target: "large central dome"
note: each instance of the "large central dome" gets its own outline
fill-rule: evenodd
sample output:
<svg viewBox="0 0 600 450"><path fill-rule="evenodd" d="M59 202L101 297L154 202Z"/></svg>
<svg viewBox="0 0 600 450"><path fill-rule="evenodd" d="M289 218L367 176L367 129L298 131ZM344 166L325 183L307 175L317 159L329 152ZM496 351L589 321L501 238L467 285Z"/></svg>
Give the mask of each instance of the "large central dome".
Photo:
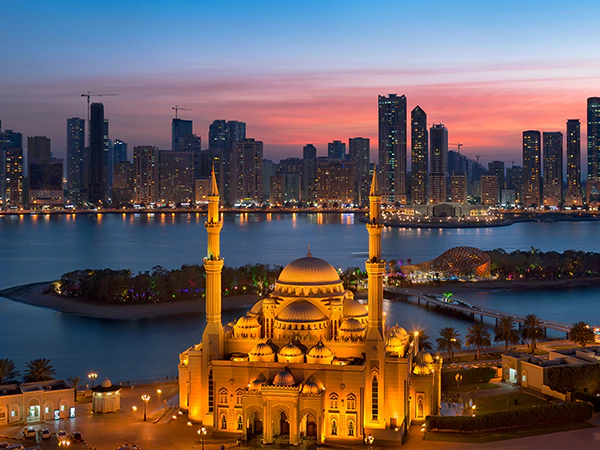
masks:
<svg viewBox="0 0 600 450"><path fill-rule="evenodd" d="M330 264L324 260L319 258L313 257L310 251L306 256L295 260L286 266L281 273L278 279L280 283L296 285L319 285L336 284L341 282L339 275L335 268Z"/></svg>

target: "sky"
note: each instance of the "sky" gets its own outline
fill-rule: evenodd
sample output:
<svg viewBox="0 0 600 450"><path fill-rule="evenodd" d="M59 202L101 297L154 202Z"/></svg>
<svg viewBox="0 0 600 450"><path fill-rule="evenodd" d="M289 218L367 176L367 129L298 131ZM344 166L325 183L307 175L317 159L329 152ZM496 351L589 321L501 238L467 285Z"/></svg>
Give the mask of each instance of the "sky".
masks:
<svg viewBox="0 0 600 450"><path fill-rule="evenodd" d="M264 158L276 160L300 156L306 143L316 144L319 156L326 156L327 142L361 136L371 138L372 162L376 162L377 138L377 95L406 94L409 112L418 104L428 113L428 123L444 123L449 130L449 142L463 144L461 152L469 156L481 155L481 161L501 160L521 162L522 130L565 131L567 118L582 120L582 153L585 158L586 98L600 95L600 29L597 25L600 1L586 0L570 3L563 1L347 1L151 1L48 1L2 0L0 35L2 58L0 73L0 118L3 128L22 132L24 136L44 135L51 138L54 156L65 156L67 117L86 117L86 102L81 93L115 93L119 96L91 98L104 103L112 139L122 139L130 145L153 145L169 150L173 106L178 105L192 110L180 112L180 117L194 121L194 132L201 136L203 148L207 147L208 126L215 118L247 122L247 136L264 142Z"/></svg>

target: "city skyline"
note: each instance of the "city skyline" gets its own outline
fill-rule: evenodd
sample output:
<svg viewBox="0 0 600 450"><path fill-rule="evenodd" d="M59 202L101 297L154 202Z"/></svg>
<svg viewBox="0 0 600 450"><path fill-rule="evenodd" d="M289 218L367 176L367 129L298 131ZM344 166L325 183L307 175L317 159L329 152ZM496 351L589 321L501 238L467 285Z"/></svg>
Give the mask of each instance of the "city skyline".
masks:
<svg viewBox="0 0 600 450"><path fill-rule="evenodd" d="M195 132L207 142L208 126L215 118L248 122L248 135L265 142L265 157L276 160L299 155L303 146L312 142L323 156L327 142L358 136L370 137L372 162L377 152L377 95L406 95L408 111L419 105L427 112L430 123L445 123L451 142L463 142L462 152L471 157L481 153L483 163L496 159L519 160L522 130L565 131L566 119L586 119L586 98L596 95L594 83L600 73L600 65L591 46L598 36L590 12L600 7L589 1L565 11L560 2L529 2L525 5L493 6L464 2L451 5L433 2L425 10L413 5L379 4L377 8L345 3L278 5L266 2L256 7L237 2L229 6L183 3L186 14L133 2L124 6L109 1L102 12L91 6L45 5L12 5L4 11L8 26L0 33L22 36L16 45L5 49L5 56L15 68L0 75L4 89L0 96L0 115L5 129L19 130L26 136L49 136L57 157L65 157L64 119L86 115L83 92L118 93L119 97L100 98L111 123L111 136L134 145L149 145L170 149L172 107L178 105L192 110L179 113L182 119L194 121ZM402 16L402 27L378 26L384 10L387 16ZM74 38L101 23L106 31L80 41ZM370 32L354 34L350 25L359 23ZM173 32L147 33L153 23ZM405 39L420 32L419 42ZM587 139L587 127L582 127L582 143ZM47 33L58 26L65 32ZM526 19L535 13L535 23Z"/></svg>

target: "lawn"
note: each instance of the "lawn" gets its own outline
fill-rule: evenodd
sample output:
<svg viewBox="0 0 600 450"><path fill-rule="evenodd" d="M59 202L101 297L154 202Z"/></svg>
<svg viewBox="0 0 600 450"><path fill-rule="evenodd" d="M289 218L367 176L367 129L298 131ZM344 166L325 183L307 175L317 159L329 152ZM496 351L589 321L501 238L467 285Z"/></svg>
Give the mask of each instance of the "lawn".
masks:
<svg viewBox="0 0 600 450"><path fill-rule="evenodd" d="M522 392L515 392L513 393L480 397L475 400L477 414L486 414L486 413L538 406L547 405L546 401Z"/></svg>

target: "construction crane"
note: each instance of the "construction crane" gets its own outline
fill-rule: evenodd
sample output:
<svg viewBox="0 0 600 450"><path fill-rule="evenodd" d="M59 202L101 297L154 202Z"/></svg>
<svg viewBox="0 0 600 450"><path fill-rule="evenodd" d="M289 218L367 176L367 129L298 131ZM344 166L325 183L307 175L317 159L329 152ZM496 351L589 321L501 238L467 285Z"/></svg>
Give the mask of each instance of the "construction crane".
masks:
<svg viewBox="0 0 600 450"><path fill-rule="evenodd" d="M175 110L176 114L176 120L178 117L178 111L182 110L185 111L191 111L191 109L189 109L177 106L176 104L173 108L172 106L172 110Z"/></svg>
<svg viewBox="0 0 600 450"><path fill-rule="evenodd" d="M460 154L461 147L464 145L461 143L450 143L447 145L453 145L457 146L458 152Z"/></svg>
<svg viewBox="0 0 600 450"><path fill-rule="evenodd" d="M477 154L475 155L477 162L478 166L480 163L480 157L485 156L487 155L483 154L485 155Z"/></svg>
<svg viewBox="0 0 600 450"><path fill-rule="evenodd" d="M96 96L100 97L107 96L117 96L120 94L92 94L89 90L87 93L81 94L81 97L86 97L87 99L87 111L88 133L88 147L90 144L90 135L91 131L90 116L90 97L94 97Z"/></svg>

